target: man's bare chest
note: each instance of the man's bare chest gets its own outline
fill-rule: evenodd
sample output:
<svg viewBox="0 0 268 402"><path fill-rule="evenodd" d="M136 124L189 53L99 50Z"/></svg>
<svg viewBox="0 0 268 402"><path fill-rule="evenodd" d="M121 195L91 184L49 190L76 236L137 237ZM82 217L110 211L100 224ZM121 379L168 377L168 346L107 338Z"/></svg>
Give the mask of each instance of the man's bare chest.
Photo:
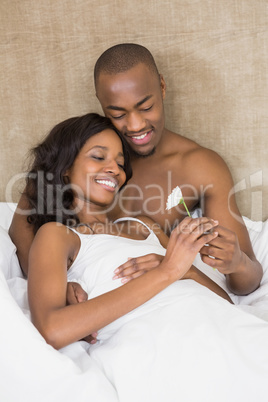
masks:
<svg viewBox="0 0 268 402"><path fill-rule="evenodd" d="M199 202L199 195L194 186L184 180L183 176L176 173L170 170L161 170L156 167L153 172L140 172L140 175L135 174L133 178L120 193L118 200L118 206L121 212L124 216L143 215L148 216L161 225L161 226L168 234L173 226L186 216L186 212L183 206L181 205L168 211L166 209L166 205L167 199L173 188L179 185L182 190L184 198L189 209L193 208Z"/></svg>

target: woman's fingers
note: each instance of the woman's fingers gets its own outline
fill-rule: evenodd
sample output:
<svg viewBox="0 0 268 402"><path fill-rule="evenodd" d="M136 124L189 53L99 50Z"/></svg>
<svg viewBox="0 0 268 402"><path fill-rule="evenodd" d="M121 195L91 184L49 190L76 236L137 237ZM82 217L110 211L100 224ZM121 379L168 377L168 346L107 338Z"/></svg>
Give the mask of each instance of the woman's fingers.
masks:
<svg viewBox="0 0 268 402"><path fill-rule="evenodd" d="M118 267L114 272L114 279L124 278L133 279L152 269L156 268L160 263L164 257L162 255L152 254L147 254L149 255L142 256L135 258L129 258L127 262ZM126 282L122 281L124 283Z"/></svg>
<svg viewBox="0 0 268 402"><path fill-rule="evenodd" d="M203 234L210 231L215 227L218 225L218 221L205 217L199 218L192 218L186 217L174 230L177 234L192 235L196 238L197 238Z"/></svg>
<svg viewBox="0 0 268 402"><path fill-rule="evenodd" d="M137 260L136 258L129 258L127 262L124 264L123 264L114 271L115 275L114 275L113 279L117 279L124 276L128 276L134 273L139 270Z"/></svg>

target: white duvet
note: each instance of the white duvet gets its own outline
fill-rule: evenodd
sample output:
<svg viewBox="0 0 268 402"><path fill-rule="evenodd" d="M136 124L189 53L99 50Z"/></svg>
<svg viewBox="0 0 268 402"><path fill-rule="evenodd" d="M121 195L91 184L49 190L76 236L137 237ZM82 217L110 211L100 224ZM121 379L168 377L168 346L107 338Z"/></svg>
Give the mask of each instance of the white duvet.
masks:
<svg viewBox="0 0 268 402"><path fill-rule="evenodd" d="M263 265L264 275L261 287L250 295L243 297L231 296L238 306L233 306L192 281L182 281L178 282L132 313L101 330L99 343L90 346L84 342L77 342L58 352L48 345L30 322L26 293L26 282L21 276L13 245L4 230L0 228L1 246L0 260L1 312L0 351L1 358L0 373L0 402L34 401L82 401L159 402L166 401L197 402L268 401L268 252L267 248L268 232L267 223L253 222L245 218L256 255ZM224 287L224 277L197 259L196 265Z"/></svg>

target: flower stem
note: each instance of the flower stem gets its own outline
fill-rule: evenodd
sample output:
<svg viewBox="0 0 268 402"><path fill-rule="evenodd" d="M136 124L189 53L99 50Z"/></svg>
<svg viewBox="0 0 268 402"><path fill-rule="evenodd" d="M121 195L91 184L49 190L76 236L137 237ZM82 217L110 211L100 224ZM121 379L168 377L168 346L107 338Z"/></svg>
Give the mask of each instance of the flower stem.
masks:
<svg viewBox="0 0 268 402"><path fill-rule="evenodd" d="M189 217L191 218L191 214L190 214L188 209L184 201L183 200L183 204L186 210Z"/></svg>

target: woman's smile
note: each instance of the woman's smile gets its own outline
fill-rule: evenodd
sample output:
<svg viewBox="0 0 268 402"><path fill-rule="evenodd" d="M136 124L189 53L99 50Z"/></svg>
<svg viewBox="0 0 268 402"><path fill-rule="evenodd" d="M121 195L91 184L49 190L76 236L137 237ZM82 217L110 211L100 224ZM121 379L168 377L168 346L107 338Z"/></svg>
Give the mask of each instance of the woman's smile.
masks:
<svg viewBox="0 0 268 402"><path fill-rule="evenodd" d="M104 188L109 191L115 191L118 186L118 181L113 178L105 178L101 179L98 179L94 180Z"/></svg>

